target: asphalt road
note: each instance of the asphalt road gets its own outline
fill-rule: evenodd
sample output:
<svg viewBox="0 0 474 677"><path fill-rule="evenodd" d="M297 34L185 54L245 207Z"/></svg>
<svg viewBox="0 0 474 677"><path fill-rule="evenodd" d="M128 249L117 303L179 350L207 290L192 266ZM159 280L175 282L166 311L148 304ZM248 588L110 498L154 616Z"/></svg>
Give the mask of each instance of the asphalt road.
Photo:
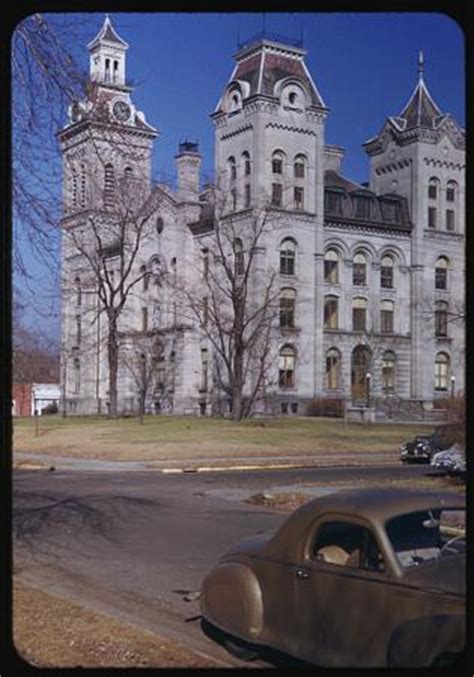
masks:
<svg viewBox="0 0 474 677"><path fill-rule="evenodd" d="M378 467L324 468L316 469L167 475L151 472L88 473L64 471L15 471L14 476L14 570L26 580L54 593L60 594L189 646L195 651L220 660L223 665L243 665L205 636L196 617L199 613L199 602L184 600L188 593L199 590L203 575L229 546L245 536L276 529L286 517L267 509L242 502L242 498L255 493L305 482L315 483L322 489L328 480L344 480L349 485L359 478L391 478L421 476L430 471L426 466L384 466ZM257 667L266 665L261 661L250 665Z"/></svg>

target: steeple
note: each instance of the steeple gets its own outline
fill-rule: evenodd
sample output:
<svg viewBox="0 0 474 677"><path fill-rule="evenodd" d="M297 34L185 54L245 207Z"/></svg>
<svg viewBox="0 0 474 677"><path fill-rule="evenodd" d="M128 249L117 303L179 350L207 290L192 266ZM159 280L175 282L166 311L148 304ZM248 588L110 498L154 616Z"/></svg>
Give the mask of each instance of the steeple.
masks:
<svg viewBox="0 0 474 677"><path fill-rule="evenodd" d="M418 61L418 82L413 93L408 102L400 114L393 119L399 123L403 130L422 127L432 129L436 127L436 124L442 116L442 112L432 98L424 82L424 59L423 54L420 50Z"/></svg>
<svg viewBox="0 0 474 677"><path fill-rule="evenodd" d="M125 86L125 53L129 46L116 32L112 25L109 15L106 14L103 25L96 37L87 45L90 53L90 76L92 81L107 85L118 86Z"/></svg>

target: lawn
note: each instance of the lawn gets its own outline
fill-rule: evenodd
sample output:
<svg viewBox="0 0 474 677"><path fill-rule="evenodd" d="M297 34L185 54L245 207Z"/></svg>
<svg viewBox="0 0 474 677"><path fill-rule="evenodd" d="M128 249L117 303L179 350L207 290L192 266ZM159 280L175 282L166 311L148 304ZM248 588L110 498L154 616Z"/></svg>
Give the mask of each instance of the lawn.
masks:
<svg viewBox="0 0 474 677"><path fill-rule="evenodd" d="M128 461L127 460L143 461L244 456L248 457L304 454L313 455L342 452L397 451L401 442L414 435L432 429L425 424L379 424L347 423L340 419L318 418L281 418L235 422L230 420L199 417L147 416L142 425L134 418L107 419L103 417L77 417L43 416L38 421L38 435L35 430L35 421L29 418L14 420L14 450L82 458Z"/></svg>

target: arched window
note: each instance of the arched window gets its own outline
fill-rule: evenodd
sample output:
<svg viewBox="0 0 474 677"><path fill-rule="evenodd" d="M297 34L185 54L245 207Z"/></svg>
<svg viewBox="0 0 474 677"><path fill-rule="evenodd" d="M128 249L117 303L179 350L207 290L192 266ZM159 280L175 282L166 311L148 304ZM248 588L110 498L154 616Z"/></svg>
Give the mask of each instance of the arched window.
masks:
<svg viewBox="0 0 474 677"><path fill-rule="evenodd" d="M133 170L130 166L126 166L124 170L124 176L126 179L130 179L133 175Z"/></svg>
<svg viewBox="0 0 474 677"><path fill-rule="evenodd" d="M244 263L244 259L243 244L241 238L236 238L234 241L234 255L235 275L243 275L245 270Z"/></svg>
<svg viewBox="0 0 474 677"><path fill-rule="evenodd" d="M163 272L163 262L158 255L154 255L150 262L150 267L151 273L154 279L155 285L161 286L161 279Z"/></svg>
<svg viewBox="0 0 474 677"><path fill-rule="evenodd" d="M279 387L283 389L291 388L295 387L295 377L296 355L294 348L288 345L282 347L279 353Z"/></svg>
<svg viewBox="0 0 474 677"><path fill-rule="evenodd" d="M394 332L394 302L390 300L381 300L380 323L380 327L381 333L390 334Z"/></svg>
<svg viewBox="0 0 474 677"><path fill-rule="evenodd" d="M365 286L367 283L367 263L366 258L363 253L358 253L354 256L353 263L353 286Z"/></svg>
<svg viewBox="0 0 474 677"><path fill-rule="evenodd" d="M117 60L114 60L113 65L113 81L115 84L118 80L118 68L119 64Z"/></svg>
<svg viewBox="0 0 474 677"><path fill-rule="evenodd" d="M300 154L295 157L294 162L294 177L297 179L303 179L305 176L306 159L304 155Z"/></svg>
<svg viewBox="0 0 474 677"><path fill-rule="evenodd" d="M335 249L328 249L325 254L324 263L324 276L325 282L333 284L337 284L339 281L339 255Z"/></svg>
<svg viewBox="0 0 474 677"><path fill-rule="evenodd" d="M243 169L244 171L243 172L244 176L249 176L251 173L251 165L250 154L246 151L245 150L242 154Z"/></svg>
<svg viewBox="0 0 474 677"><path fill-rule="evenodd" d="M229 176L231 181L235 181L237 176L237 170L235 158L232 156L228 158Z"/></svg>
<svg viewBox="0 0 474 677"><path fill-rule="evenodd" d="M76 342L75 344L77 347L81 345L82 337L82 320L80 315L76 315L75 319L76 323Z"/></svg>
<svg viewBox="0 0 474 677"><path fill-rule="evenodd" d="M380 276L380 284L382 288L387 288L392 289L394 286L394 262L391 256L386 255L382 259L381 263Z"/></svg>
<svg viewBox="0 0 474 677"><path fill-rule="evenodd" d="M164 223L162 218L160 217L158 217L156 221L156 231L159 237L162 233L164 228Z"/></svg>
<svg viewBox="0 0 474 677"><path fill-rule="evenodd" d="M393 393L395 390L395 363L396 359L394 351L385 351L382 357L382 389L384 393Z"/></svg>
<svg viewBox="0 0 474 677"><path fill-rule="evenodd" d="M435 289L440 290L447 290L448 286L448 258L442 256L437 259L435 270Z"/></svg>
<svg viewBox="0 0 474 677"><path fill-rule="evenodd" d="M115 198L115 181L114 168L111 163L107 163L104 168L104 207L113 207Z"/></svg>
<svg viewBox="0 0 474 677"><path fill-rule="evenodd" d="M338 329L338 298L335 296L326 296L324 302L324 329Z"/></svg>
<svg viewBox="0 0 474 677"><path fill-rule="evenodd" d="M355 298L353 301L353 309L352 313L353 319L353 331L366 331L367 327L367 300L364 298Z"/></svg>
<svg viewBox="0 0 474 677"><path fill-rule="evenodd" d="M207 392L208 388L208 350L204 347L201 351L201 383L200 392Z"/></svg>
<svg viewBox="0 0 474 677"><path fill-rule="evenodd" d="M435 305L435 337L447 337L448 315L448 303L444 301L437 301Z"/></svg>
<svg viewBox="0 0 474 677"><path fill-rule="evenodd" d="M280 328L294 328L295 324L295 315L296 293L295 289L288 288L282 289L280 297Z"/></svg>
<svg viewBox="0 0 474 677"><path fill-rule="evenodd" d="M74 282L75 286L76 294L76 305L80 306L82 303L82 295L81 282L79 277L76 277Z"/></svg>
<svg viewBox="0 0 474 677"><path fill-rule="evenodd" d="M438 202L440 191L440 184L439 180L435 177L430 177L428 185L428 228L437 228L438 212Z"/></svg>
<svg viewBox="0 0 474 677"><path fill-rule="evenodd" d="M272 174L282 175L284 168L284 161L285 157L283 151L274 151L272 155Z"/></svg>
<svg viewBox="0 0 474 677"><path fill-rule="evenodd" d="M451 179L447 184L446 193L446 202L447 206L446 211L446 230L451 231L456 231L457 198L457 183Z"/></svg>
<svg viewBox="0 0 474 677"><path fill-rule="evenodd" d="M110 67L110 60L111 59L107 58L105 60L105 72L104 76L105 82L110 82L111 78Z"/></svg>
<svg viewBox="0 0 474 677"><path fill-rule="evenodd" d="M432 177L429 179L428 186L428 196L429 200L436 200L438 199L440 182L439 181L436 177Z"/></svg>
<svg viewBox="0 0 474 677"><path fill-rule="evenodd" d="M282 243L280 250L280 274L285 275L295 275L295 266L296 244L294 240L287 238Z"/></svg>
<svg viewBox="0 0 474 677"><path fill-rule="evenodd" d="M74 381L73 390L74 394L79 394L80 390L80 360L77 358L75 358L73 363L74 369Z"/></svg>
<svg viewBox="0 0 474 677"><path fill-rule="evenodd" d="M450 367L450 360L449 355L443 352L439 352L436 356L435 361L434 386L436 391L444 391L448 390L449 375Z"/></svg>
<svg viewBox="0 0 474 677"><path fill-rule="evenodd" d="M333 348L327 352L326 357L326 370L327 388L332 390L340 388L340 364L341 362L340 353L337 349Z"/></svg>

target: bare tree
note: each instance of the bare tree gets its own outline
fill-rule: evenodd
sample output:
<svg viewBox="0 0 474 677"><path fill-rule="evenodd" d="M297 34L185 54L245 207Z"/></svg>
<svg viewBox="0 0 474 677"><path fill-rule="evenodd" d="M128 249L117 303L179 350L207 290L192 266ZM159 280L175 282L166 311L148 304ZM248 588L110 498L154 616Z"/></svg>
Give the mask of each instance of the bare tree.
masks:
<svg viewBox="0 0 474 677"><path fill-rule="evenodd" d="M271 380L271 369L274 363L271 340L279 307L278 302L279 293L276 287L276 273L265 262L265 238L268 232L270 221L279 218L267 206L236 214L228 203L236 198L230 191L214 189L212 196L214 211L212 230L206 239L201 274L201 285L199 289L184 288L185 303L193 319L198 325L201 335L207 339L212 347L213 359L213 375L219 398L223 395L229 402L232 419L239 420L251 414L257 401L265 396L265 390Z"/></svg>

